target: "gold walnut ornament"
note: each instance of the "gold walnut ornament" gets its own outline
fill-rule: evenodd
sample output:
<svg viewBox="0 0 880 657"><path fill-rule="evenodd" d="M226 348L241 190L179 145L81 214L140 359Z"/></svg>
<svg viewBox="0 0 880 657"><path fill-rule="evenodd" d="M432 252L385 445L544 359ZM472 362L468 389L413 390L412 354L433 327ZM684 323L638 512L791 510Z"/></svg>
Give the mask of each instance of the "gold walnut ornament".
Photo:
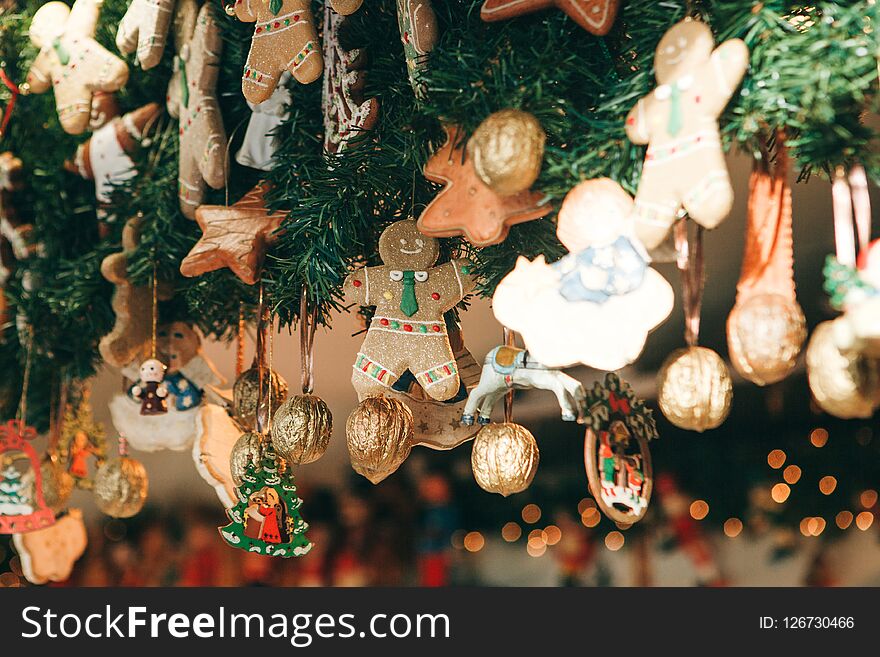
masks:
<svg viewBox="0 0 880 657"><path fill-rule="evenodd" d="M255 365L238 376L233 386L233 414L243 429L250 431L256 430L257 424L257 411L260 383L259 368ZM264 367L263 380L264 405L270 403L273 408L277 408L286 400L288 393L288 383L276 372ZM265 408L261 410L265 412Z"/></svg>
<svg viewBox="0 0 880 657"><path fill-rule="evenodd" d="M247 468L252 465L259 471L263 455L263 437L259 433L252 431L243 434L235 443L230 453L230 470L233 481L237 487L242 485Z"/></svg>
<svg viewBox="0 0 880 657"><path fill-rule="evenodd" d="M117 518L127 518L136 515L141 509L146 501L148 490L148 477L144 467L140 461L126 456L120 456L101 465L95 474L93 490L97 507L107 515Z"/></svg>
<svg viewBox="0 0 880 657"><path fill-rule="evenodd" d="M676 350L666 359L658 375L658 403L665 417L674 425L680 428L700 432L720 426L729 414L732 397L732 382L727 366L717 353L705 347L694 346Z"/></svg>
<svg viewBox="0 0 880 657"><path fill-rule="evenodd" d="M346 437L352 468L374 484L379 483L399 468L409 455L414 441L413 416L408 406L399 400L382 396L366 397L349 416L346 425Z"/></svg>
<svg viewBox="0 0 880 657"><path fill-rule="evenodd" d="M521 492L528 488L536 473L539 462L539 452L536 440L526 428L514 423L499 423L488 425L482 428L475 438L472 450L471 463L474 477L479 486L490 493L498 493L505 496Z"/></svg>
<svg viewBox="0 0 880 657"><path fill-rule="evenodd" d="M276 453L290 463L301 464L311 463L322 457L328 447L332 431L332 415L328 406L321 398L310 394L292 396L284 402L273 415L271 431L271 441Z"/></svg>
<svg viewBox="0 0 880 657"><path fill-rule="evenodd" d="M538 120L531 114L518 110L506 109L489 115L477 128L468 143L468 151L474 163L474 169L481 180L499 195L508 196L528 190L538 177L542 163L546 136Z"/></svg>

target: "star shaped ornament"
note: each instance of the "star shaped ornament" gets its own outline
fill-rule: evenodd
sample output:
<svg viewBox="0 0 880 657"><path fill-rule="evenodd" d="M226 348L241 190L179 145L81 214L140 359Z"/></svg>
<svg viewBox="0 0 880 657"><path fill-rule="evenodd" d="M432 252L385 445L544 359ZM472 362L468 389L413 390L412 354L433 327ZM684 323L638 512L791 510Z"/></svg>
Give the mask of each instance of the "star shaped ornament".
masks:
<svg viewBox="0 0 880 657"><path fill-rule="evenodd" d="M507 196L500 195L484 183L475 172L472 159L467 153L460 129L456 126L446 126L447 142L427 161L424 172L426 179L445 185L418 219L418 228L423 234L435 237L448 237L462 235L475 246L482 247L500 243L505 239L512 225L539 218L550 212L551 206L541 193L529 190Z"/></svg>
<svg viewBox="0 0 880 657"><path fill-rule="evenodd" d="M618 10L619 0L486 0L481 9L481 17L483 21L490 22L508 19L551 7L555 7L563 11L583 28L593 34L600 36L607 34L613 25Z"/></svg>
<svg viewBox="0 0 880 657"><path fill-rule="evenodd" d="M196 211L196 219L204 234L180 265L180 271L184 276L193 277L225 267L230 269L244 283L251 285L257 282L266 250L277 238L275 234L286 214L282 213L270 214L265 206L264 197L269 188L268 182L260 182L241 199L231 206L199 206Z"/></svg>

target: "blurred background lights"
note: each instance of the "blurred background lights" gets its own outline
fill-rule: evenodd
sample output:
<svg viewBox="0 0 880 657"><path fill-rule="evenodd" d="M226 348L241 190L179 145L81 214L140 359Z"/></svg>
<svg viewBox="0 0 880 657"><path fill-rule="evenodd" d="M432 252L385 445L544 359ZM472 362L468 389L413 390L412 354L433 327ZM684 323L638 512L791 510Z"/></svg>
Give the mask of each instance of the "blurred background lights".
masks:
<svg viewBox="0 0 880 657"><path fill-rule="evenodd" d="M844 530L848 528L851 524L853 520L853 514L849 511L845 510L838 513L836 517L836 524L839 529Z"/></svg>
<svg viewBox="0 0 880 657"><path fill-rule="evenodd" d="M464 538L464 546L467 551L472 552L477 552L484 547L485 541L481 533L476 531L473 531L466 534Z"/></svg>
<svg viewBox="0 0 880 657"><path fill-rule="evenodd" d="M811 432L810 436L810 440L811 444L815 447L820 448L824 447L828 440L829 435L827 430L823 428L816 428Z"/></svg>
<svg viewBox="0 0 880 657"><path fill-rule="evenodd" d="M856 525L861 531L866 531L870 528L874 521L874 517L872 513L868 511L863 511L856 516Z"/></svg>
<svg viewBox="0 0 880 657"><path fill-rule="evenodd" d="M878 498L878 491L871 489L862 492L860 496L860 503L864 509L869 509L875 506L877 502Z"/></svg>
<svg viewBox="0 0 880 657"><path fill-rule="evenodd" d="M778 483L771 488L771 498L777 503L782 504L788 499L791 491L790 487L784 483Z"/></svg>
<svg viewBox="0 0 880 657"><path fill-rule="evenodd" d="M608 533L605 538L605 542L606 548L612 551L617 551L623 547L625 540L624 535L620 532L615 530Z"/></svg>
<svg viewBox="0 0 880 657"><path fill-rule="evenodd" d="M743 524L740 519L733 517L725 521L724 526L724 532L727 537L734 538L740 534L743 528Z"/></svg>
<svg viewBox="0 0 880 657"><path fill-rule="evenodd" d="M767 461L769 466L774 469L778 469L782 467L786 459L786 455L784 451L780 449L774 449L768 454Z"/></svg>
<svg viewBox="0 0 880 657"><path fill-rule="evenodd" d="M545 528L544 532L546 539L546 543L551 546L556 545L561 540L562 536L562 532L560 528L555 525L550 525Z"/></svg>
<svg viewBox="0 0 880 657"><path fill-rule="evenodd" d="M835 477L831 476L825 476L820 479L819 484L819 489L821 493L825 495L829 495L833 493L837 485L837 481Z"/></svg>
<svg viewBox="0 0 880 657"><path fill-rule="evenodd" d="M798 482L801 476L802 472L800 467L796 465L790 465L785 468L783 473L783 477L786 483L792 485Z"/></svg>
<svg viewBox="0 0 880 657"><path fill-rule="evenodd" d="M502 537L506 542L515 542L522 536L522 528L516 522L508 522L503 527L501 531Z"/></svg>
<svg viewBox="0 0 880 657"><path fill-rule="evenodd" d="M690 515L697 520L702 520L709 514L709 506L707 502L703 500L695 500L690 506Z"/></svg>
<svg viewBox="0 0 880 657"><path fill-rule="evenodd" d="M597 508L588 508L583 513L581 517L581 521L583 525L589 528L597 527L601 520L601 514Z"/></svg>
<svg viewBox="0 0 880 657"><path fill-rule="evenodd" d="M541 517L541 509L535 504L528 504L523 509L521 514L523 521L529 524L533 524L539 521Z"/></svg>

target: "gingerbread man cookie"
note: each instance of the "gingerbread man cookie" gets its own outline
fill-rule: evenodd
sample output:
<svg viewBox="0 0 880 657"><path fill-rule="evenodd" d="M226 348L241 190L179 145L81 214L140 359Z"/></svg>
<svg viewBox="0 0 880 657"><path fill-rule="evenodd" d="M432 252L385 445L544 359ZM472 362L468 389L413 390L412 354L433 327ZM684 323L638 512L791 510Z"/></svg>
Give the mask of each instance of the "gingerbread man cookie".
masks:
<svg viewBox="0 0 880 657"><path fill-rule="evenodd" d="M167 103L169 114L179 120L179 160L178 193L183 214L191 219L195 217L195 210L202 202L206 184L217 190L224 185L227 148L227 139L216 95L216 86L222 47L222 39L210 5L206 4L199 10L191 37L181 34L175 65L175 73L170 82Z"/></svg>
<svg viewBox="0 0 880 657"><path fill-rule="evenodd" d="M376 312L355 363L352 382L360 398L385 393L408 369L430 397L441 401L456 396L460 387L460 378L443 316L475 288L469 261L458 259L439 266L434 266L439 254L439 241L420 234L414 221L402 220L389 225L380 236L379 253L385 265L365 268L346 278L345 288L354 292L358 304L376 306Z"/></svg>
<svg viewBox="0 0 880 657"><path fill-rule="evenodd" d="M43 93L54 87L58 116L63 129L69 134L80 134L89 127L93 93L100 91L111 92L122 88L128 80L128 68L124 62L98 44L94 37L103 0L76 0L72 9L62 2L55 1L44 4L35 13L29 31L30 39L40 50L27 75L28 92Z"/></svg>
<svg viewBox="0 0 880 657"><path fill-rule="evenodd" d="M718 119L748 68L749 52L744 42L738 39L726 41L713 51L714 39L709 26L699 21L687 19L671 27L660 41L655 54L655 75L660 85L649 95L639 100L626 119L626 134L634 144L648 144L642 175L635 201L636 229L638 236L647 248L652 249L661 244L681 209L704 228L714 228L731 212L733 192L721 145Z"/></svg>
<svg viewBox="0 0 880 657"><path fill-rule="evenodd" d="M556 6L563 11L584 29L598 36L607 35L613 24L618 10L619 0L485 0L481 10L481 19L487 22L499 21Z"/></svg>
<svg viewBox="0 0 880 657"><path fill-rule="evenodd" d="M298 82L307 84L319 78L323 70L322 51L318 41L310 0L235 0L235 14L242 22L256 22L251 45L242 79L242 92L248 101L258 104L268 99L276 88L280 75L288 70Z"/></svg>
<svg viewBox="0 0 880 657"><path fill-rule="evenodd" d="M136 52L137 59L143 69L147 70L160 63L165 48L169 28L171 24L175 0L133 0L119 24L116 40L119 51L128 54Z"/></svg>
<svg viewBox="0 0 880 657"><path fill-rule="evenodd" d="M106 363L121 368L126 366L139 357L144 346L150 340L152 312L152 290L150 286L138 287L132 285L128 280L127 265L128 253L136 248L139 240L140 220L135 218L129 220L124 227L122 237L122 252L109 255L101 263L101 275L116 286L112 301L112 308L116 317L114 326L110 333L103 337L99 343L99 352ZM158 291L159 299L171 298L165 287L160 285Z"/></svg>

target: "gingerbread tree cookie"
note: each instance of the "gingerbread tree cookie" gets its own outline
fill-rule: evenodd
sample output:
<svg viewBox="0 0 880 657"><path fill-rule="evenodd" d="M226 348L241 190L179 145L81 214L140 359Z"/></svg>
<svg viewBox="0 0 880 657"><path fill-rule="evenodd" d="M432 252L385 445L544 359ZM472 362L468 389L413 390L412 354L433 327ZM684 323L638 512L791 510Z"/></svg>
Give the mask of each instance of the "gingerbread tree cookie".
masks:
<svg viewBox="0 0 880 657"><path fill-rule="evenodd" d="M466 153L461 131L456 126L446 126L447 143L428 160L424 170L425 177L433 182L442 183L444 187L418 218L418 227L424 234L439 237L448 237L462 235L473 244L481 247L499 243L505 239L511 225L539 218L547 214L551 208L540 193L528 190L508 196L500 195L483 182L475 171L473 159Z"/></svg>
<svg viewBox="0 0 880 657"><path fill-rule="evenodd" d="M118 27L116 42L119 51L128 54L136 52L137 59L143 69L147 70L157 65L161 60L165 47L174 9L175 0L132 0Z"/></svg>
<svg viewBox="0 0 880 657"><path fill-rule="evenodd" d="M346 279L345 288L353 292L358 304L376 306L376 311L354 365L353 384L360 398L385 393L407 369L430 397L443 401L459 393L460 378L443 315L461 301L475 286L470 263L462 258L435 267L439 252L439 241L420 234L414 221L402 220L389 225L380 236L379 253L384 262L382 266L368 267L352 274Z"/></svg>
<svg viewBox="0 0 880 657"><path fill-rule="evenodd" d="M30 39L40 50L27 75L26 81L30 92L40 94L54 88L57 110L61 125L66 132L76 135L84 132L89 125L93 93L99 91L111 92L122 88L128 80L128 68L124 62L98 44L94 37L103 0L76 0L72 9L62 2L55 1L44 4L35 13L29 31Z"/></svg>
<svg viewBox="0 0 880 657"><path fill-rule="evenodd" d="M619 0L486 0L481 9L481 17L483 21L492 22L515 17L555 6L563 11L584 29L598 36L606 35L610 30L613 24L618 10Z"/></svg>
<svg viewBox="0 0 880 657"><path fill-rule="evenodd" d="M281 73L288 70L298 82L307 84L319 78L323 69L322 55L309 0L235 0L235 14L242 22L256 22L250 50L242 79L242 91L248 101L258 104L268 99L277 85Z"/></svg>
<svg viewBox="0 0 880 657"><path fill-rule="evenodd" d="M726 41L713 51L714 38L708 26L700 21L687 19L673 26L659 42L655 57L655 73L659 86L649 95L639 100L626 119L626 134L634 144L648 144L643 170L635 201L636 229L638 236L647 248L652 249L662 242L682 209L704 228L714 228L731 212L733 192L721 145L718 119L748 68L749 52L744 42L738 39Z"/></svg>
<svg viewBox="0 0 880 657"><path fill-rule="evenodd" d="M179 197L183 215L194 219L196 207L202 203L206 184L217 190L224 185L227 148L227 139L216 95L216 87L222 44L222 39L209 4L205 4L199 11L191 38L182 35L175 63L175 74L171 80L167 97L168 110L172 117L179 118Z"/></svg>

